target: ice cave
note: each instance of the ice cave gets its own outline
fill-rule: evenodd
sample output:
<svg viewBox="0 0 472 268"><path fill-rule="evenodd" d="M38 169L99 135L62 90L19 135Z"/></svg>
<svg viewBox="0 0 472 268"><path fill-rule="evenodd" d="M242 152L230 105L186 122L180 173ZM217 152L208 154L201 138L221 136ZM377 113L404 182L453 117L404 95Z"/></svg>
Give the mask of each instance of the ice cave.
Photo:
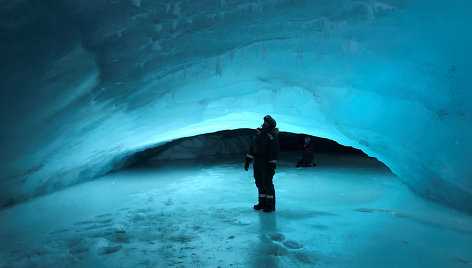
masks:
<svg viewBox="0 0 472 268"><path fill-rule="evenodd" d="M26 0L0 0L0 267L472 267L472 42L472 1L460 0ZM272 115L280 132L276 138L280 145L273 180L277 197L275 212L252 209L259 196L252 170L244 171L245 160L265 115ZM312 138L315 167L296 167L305 136Z"/></svg>

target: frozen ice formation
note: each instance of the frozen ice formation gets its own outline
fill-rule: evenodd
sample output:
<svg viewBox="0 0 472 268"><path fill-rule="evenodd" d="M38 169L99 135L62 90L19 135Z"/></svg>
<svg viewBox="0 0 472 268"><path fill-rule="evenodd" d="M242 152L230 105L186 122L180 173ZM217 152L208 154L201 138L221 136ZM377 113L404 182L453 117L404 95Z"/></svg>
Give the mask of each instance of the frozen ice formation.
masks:
<svg viewBox="0 0 472 268"><path fill-rule="evenodd" d="M228 129L259 127L263 115L272 114L282 131L315 135L357 148L385 163L409 187L422 196L472 213L471 123L472 97L470 67L472 40L470 33L472 1L386 0L305 0L168 1L128 0L102 1L81 0L33 1L3 1L0 22L1 58L0 125L0 207L65 187L121 167L125 158L133 153L179 138Z"/></svg>

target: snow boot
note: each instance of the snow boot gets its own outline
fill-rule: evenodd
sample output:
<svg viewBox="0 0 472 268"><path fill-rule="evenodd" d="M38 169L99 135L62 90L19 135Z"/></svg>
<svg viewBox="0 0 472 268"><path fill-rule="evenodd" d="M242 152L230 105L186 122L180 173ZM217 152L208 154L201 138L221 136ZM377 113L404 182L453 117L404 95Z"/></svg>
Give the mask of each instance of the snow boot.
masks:
<svg viewBox="0 0 472 268"><path fill-rule="evenodd" d="M253 206L254 209L256 210L260 210L264 208L266 196L265 194L259 194L258 200L258 204Z"/></svg>
<svg viewBox="0 0 472 268"><path fill-rule="evenodd" d="M263 209L264 212L271 212L275 211L275 195L266 195L266 201L264 206Z"/></svg>

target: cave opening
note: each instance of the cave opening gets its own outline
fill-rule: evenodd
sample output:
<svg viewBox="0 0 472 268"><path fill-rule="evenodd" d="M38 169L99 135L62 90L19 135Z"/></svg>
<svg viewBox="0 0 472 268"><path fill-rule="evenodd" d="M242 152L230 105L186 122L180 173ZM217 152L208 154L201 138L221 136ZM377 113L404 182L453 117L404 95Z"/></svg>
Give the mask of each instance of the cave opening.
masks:
<svg viewBox="0 0 472 268"><path fill-rule="evenodd" d="M123 168L146 165L162 165L161 161L166 161L187 160L188 162L205 160L209 162L222 159L238 161L242 162L247 153L256 132L254 129L242 128L243 129L225 130L188 137L181 138L137 152L127 157L124 161ZM370 157L361 150L348 146L344 146L332 140L302 133L281 132L277 135L280 148L279 157L278 161L285 167L293 167L308 168L297 166L297 162L303 158L302 153L306 137L309 137L309 143L313 146L314 150L313 158L314 167L323 168L327 167L340 168L352 167L367 168L375 168L391 172L387 166L373 157Z"/></svg>

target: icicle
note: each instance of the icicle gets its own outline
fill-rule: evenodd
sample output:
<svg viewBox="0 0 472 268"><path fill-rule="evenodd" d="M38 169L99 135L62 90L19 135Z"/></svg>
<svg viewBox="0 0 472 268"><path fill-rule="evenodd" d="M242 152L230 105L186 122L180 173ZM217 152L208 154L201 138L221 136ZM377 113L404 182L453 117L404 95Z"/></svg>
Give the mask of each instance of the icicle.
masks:
<svg viewBox="0 0 472 268"><path fill-rule="evenodd" d="M216 61L216 75L221 77L222 73L221 62L221 60L219 56Z"/></svg>

